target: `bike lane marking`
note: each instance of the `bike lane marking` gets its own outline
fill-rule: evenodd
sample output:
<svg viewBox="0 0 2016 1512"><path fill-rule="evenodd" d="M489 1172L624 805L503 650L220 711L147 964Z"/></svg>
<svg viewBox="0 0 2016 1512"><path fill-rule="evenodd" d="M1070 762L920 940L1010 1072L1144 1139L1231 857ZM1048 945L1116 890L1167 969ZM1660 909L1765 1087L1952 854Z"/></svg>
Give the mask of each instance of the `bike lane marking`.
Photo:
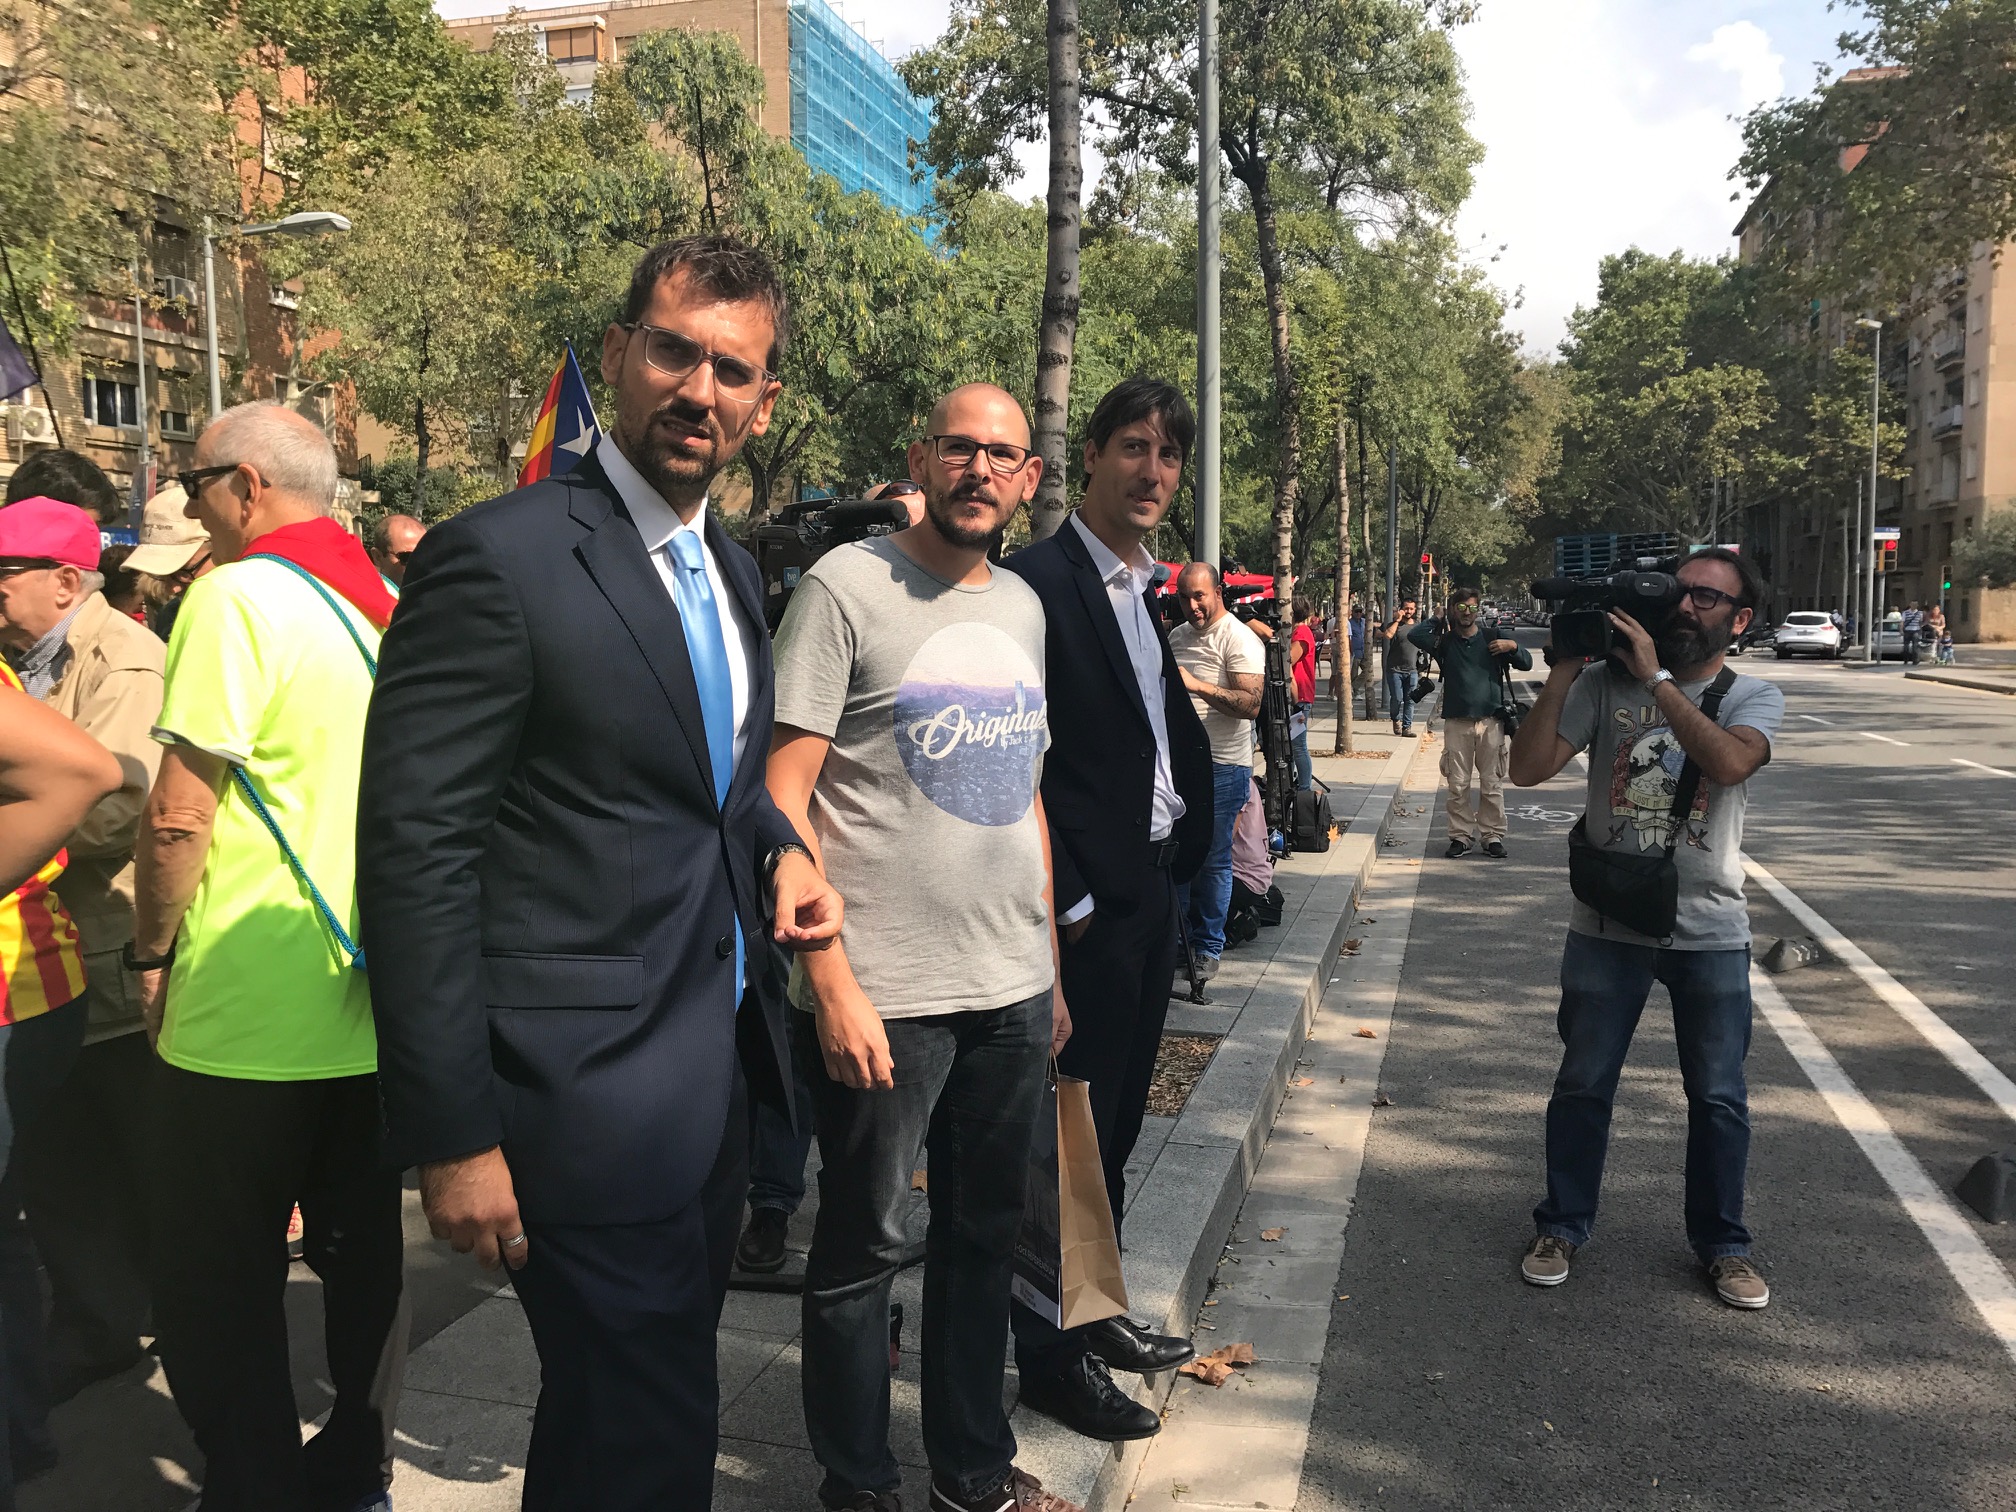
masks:
<svg viewBox="0 0 2016 1512"><path fill-rule="evenodd" d="M1953 762L1974 769L2004 777L2016 778L2016 772L1990 766L1963 758L1948 758Z"/></svg>
<svg viewBox="0 0 2016 1512"><path fill-rule="evenodd" d="M1874 992L1989 1098L2003 1115L2016 1123L2016 1083L1921 1000L1746 852L1743 858L1744 870Z"/></svg>
<svg viewBox="0 0 2016 1512"><path fill-rule="evenodd" d="M1884 735L1867 731L1858 731L1857 733L1867 738L1897 746L1907 746L1909 743Z"/></svg>
<svg viewBox="0 0 2016 1512"><path fill-rule="evenodd" d="M1976 1309L1989 1330L2016 1361L2016 1281L1982 1241L1968 1221L1899 1138L1878 1109L1856 1085L1766 973L1753 966L1751 983L1754 999L1769 1024L1837 1118L1881 1176Z"/></svg>

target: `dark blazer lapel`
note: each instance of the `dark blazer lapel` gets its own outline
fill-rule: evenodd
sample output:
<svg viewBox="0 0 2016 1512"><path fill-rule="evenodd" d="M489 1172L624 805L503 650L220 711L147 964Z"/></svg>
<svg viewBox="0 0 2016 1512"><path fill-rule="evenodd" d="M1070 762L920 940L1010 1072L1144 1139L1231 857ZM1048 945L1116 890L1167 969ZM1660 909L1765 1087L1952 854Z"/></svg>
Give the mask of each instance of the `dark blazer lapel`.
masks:
<svg viewBox="0 0 2016 1512"><path fill-rule="evenodd" d="M590 531L575 546L576 555L624 623L666 697L697 764L710 802L715 790L702 709L680 617L614 487L591 453L570 475L570 514Z"/></svg>
<svg viewBox="0 0 2016 1512"><path fill-rule="evenodd" d="M1067 519L1056 532L1060 547L1073 568L1072 578L1094 629L1115 674L1144 726L1152 728L1134 668L1104 584L1084 542Z"/></svg>

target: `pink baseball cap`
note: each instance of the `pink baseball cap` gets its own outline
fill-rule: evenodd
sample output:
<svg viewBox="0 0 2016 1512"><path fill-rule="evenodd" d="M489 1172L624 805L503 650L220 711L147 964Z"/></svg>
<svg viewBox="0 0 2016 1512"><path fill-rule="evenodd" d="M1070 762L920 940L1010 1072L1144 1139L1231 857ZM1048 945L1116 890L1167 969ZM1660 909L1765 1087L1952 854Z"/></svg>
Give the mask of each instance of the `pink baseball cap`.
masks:
<svg viewBox="0 0 2016 1512"><path fill-rule="evenodd" d="M80 507L43 496L36 496L0 509L0 559L46 559L92 572L98 568L101 550L101 531L95 518Z"/></svg>

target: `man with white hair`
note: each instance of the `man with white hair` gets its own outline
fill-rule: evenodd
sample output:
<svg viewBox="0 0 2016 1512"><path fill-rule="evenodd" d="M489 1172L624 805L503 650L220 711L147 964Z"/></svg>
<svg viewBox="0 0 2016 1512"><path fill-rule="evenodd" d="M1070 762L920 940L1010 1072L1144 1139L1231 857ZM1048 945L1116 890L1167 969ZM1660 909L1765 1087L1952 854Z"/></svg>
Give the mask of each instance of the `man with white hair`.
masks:
<svg viewBox="0 0 2016 1512"><path fill-rule="evenodd" d="M136 929L126 965L141 973L143 1006L160 1055L154 1116L155 1320L170 1388L206 1459L203 1512L368 1512L389 1507L392 1429L405 1349L400 1174L381 1161L374 1029L358 934L354 883L356 812L362 737L379 641L394 602L361 545L332 520L337 463L327 438L306 419L272 404L231 408L205 429L181 482L218 566L190 587L167 651L167 696L154 735L167 747L141 826ZM322 1280L334 1406L323 1429L303 1446L291 1384L285 1314L287 1217L298 1200L305 1224L304 1257Z"/></svg>
<svg viewBox="0 0 2016 1512"><path fill-rule="evenodd" d="M152 1059L142 1029L138 984L119 961L133 925L133 854L140 813L159 761L160 747L150 736L163 700L163 645L150 631L113 608L102 592L99 525L86 509L50 498L32 498L0 512L0 645L28 690L111 751L122 766L122 786L96 804L66 842L69 863L55 889L79 929L87 986L85 1045L31 1131L17 1131L17 1180L52 1289L47 1373L57 1401L139 1362L148 1306L144 1096Z"/></svg>

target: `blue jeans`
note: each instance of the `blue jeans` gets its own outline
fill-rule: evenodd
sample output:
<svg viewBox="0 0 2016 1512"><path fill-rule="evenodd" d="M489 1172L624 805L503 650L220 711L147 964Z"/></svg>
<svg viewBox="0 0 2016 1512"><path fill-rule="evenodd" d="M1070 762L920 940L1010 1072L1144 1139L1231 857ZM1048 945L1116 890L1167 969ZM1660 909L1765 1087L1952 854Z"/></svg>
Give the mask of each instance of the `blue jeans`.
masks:
<svg viewBox="0 0 2016 1512"><path fill-rule="evenodd" d="M55 1445L49 1428L50 1390L38 1256L21 1213L20 1176L13 1168L13 1149L24 1128L31 1126L70 1070L81 1047L86 1025L86 1002L82 999L0 1028L0 1308L0 1403L5 1406L5 1431L0 1433L0 1510L14 1512L13 1451L53 1454Z"/></svg>
<svg viewBox="0 0 2016 1512"><path fill-rule="evenodd" d="M820 1200L803 1293L802 1396L809 1443L825 1474L819 1496L826 1507L841 1507L864 1492L895 1491L902 1475L889 1445L890 1389L888 1322L891 1283L903 1258L912 1176L922 1152L929 1150L929 1208L920 1335L924 1449L934 1478L969 1499L1002 1487L1011 1470L1017 1444L1002 1405L1014 1244L1022 1221L1033 1128L1040 1108L1052 1029L1052 993L994 1010L886 1020L895 1086L883 1091L852 1090L828 1077L813 1035L794 1038L801 1077L811 1090L821 1145Z"/></svg>
<svg viewBox="0 0 2016 1512"><path fill-rule="evenodd" d="M1392 720L1399 723L1403 731L1411 730L1414 706L1411 696L1417 681L1417 672L1410 670L1390 670L1385 673L1385 688L1389 714Z"/></svg>
<svg viewBox="0 0 2016 1512"><path fill-rule="evenodd" d="M1689 1241L1703 1262L1749 1252L1752 1238L1742 1219L1750 1131L1744 1068L1751 1035L1750 949L1688 951L1633 945L1570 931L1564 951L1557 1027L1566 1048L1546 1114L1547 1196L1534 1212L1536 1230L1579 1246L1589 1240L1597 1208L1616 1088L1637 1023L1655 980L1668 987L1689 1118L1685 1181L1685 1221Z"/></svg>
<svg viewBox="0 0 2016 1512"><path fill-rule="evenodd" d="M1194 951L1199 957L1218 958L1225 948L1225 930L1232 885L1231 852L1235 822L1253 787L1251 766L1213 762L1213 826L1210 846L1200 871L1190 883L1178 886L1179 908ZM1299 754L1298 766L1306 765L1306 739Z"/></svg>
<svg viewBox="0 0 2016 1512"><path fill-rule="evenodd" d="M1313 786L1313 769L1308 747L1307 733L1308 719L1313 710L1313 704L1303 704L1296 707L1302 718L1302 729L1290 738L1294 765L1294 786L1296 791L1309 791Z"/></svg>
<svg viewBox="0 0 2016 1512"><path fill-rule="evenodd" d="M752 1210L770 1208L789 1215L796 1212L806 1192L806 1167L813 1135L813 1110L809 1086L794 1054L792 1086L797 1126L795 1133L783 1113L766 1100L754 1100L750 1182L748 1205ZM792 1009L786 1012L791 1038L812 1033L811 1015Z"/></svg>

